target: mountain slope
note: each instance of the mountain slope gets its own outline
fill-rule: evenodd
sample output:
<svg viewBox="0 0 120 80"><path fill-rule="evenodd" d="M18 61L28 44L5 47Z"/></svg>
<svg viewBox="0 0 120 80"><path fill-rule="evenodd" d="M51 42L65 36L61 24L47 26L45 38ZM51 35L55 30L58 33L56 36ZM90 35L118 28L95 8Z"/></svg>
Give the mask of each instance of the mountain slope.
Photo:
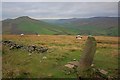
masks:
<svg viewBox="0 0 120 80"><path fill-rule="evenodd" d="M118 36L118 18L116 17L101 17L85 18L78 18L66 19L52 20L54 19L44 20L39 20L33 19L27 16L21 16L23 17L19 17L15 19L7 19L3 21L2 22L3 30L3 34L22 34L20 33L29 34L36 34L34 33L43 34L75 34L90 35L88 34L95 35L101 35L114 36Z"/></svg>
<svg viewBox="0 0 120 80"><path fill-rule="evenodd" d="M37 33L42 34L65 34L69 32L68 30L68 32L64 30L64 29L59 27L59 26L51 24L38 20L33 19L26 16L22 16L24 17L20 17L15 19L9 19L2 21L3 30L3 34L18 34L22 33L27 34L33 34Z"/></svg>
<svg viewBox="0 0 120 80"><path fill-rule="evenodd" d="M118 18L116 17L94 17L92 18L79 18L65 19L55 20L57 21L53 20L55 21L48 21L50 20L46 21L46 22L54 24L63 26L69 28L67 29L71 29L75 31L79 34L85 34L100 35L104 35L117 36L118 34Z"/></svg>

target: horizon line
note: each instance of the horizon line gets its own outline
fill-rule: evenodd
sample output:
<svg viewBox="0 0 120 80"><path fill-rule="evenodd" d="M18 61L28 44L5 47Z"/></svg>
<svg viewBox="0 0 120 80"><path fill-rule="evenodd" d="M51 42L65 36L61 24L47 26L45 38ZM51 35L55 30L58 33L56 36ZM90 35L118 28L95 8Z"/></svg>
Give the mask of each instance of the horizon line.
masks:
<svg viewBox="0 0 120 80"><path fill-rule="evenodd" d="M40 20L45 19L72 19L85 18L83 19L88 18L98 18L102 17L100 18L105 17L120 17L120 16L98 16L86 17L75 17L63 18L65 17L61 18L38 18L27 16L20 16L18 17L10 18L6 18L2 19L4 18L0 19L3 21L4 20L10 19L14 19L22 17L28 17L34 19Z"/></svg>

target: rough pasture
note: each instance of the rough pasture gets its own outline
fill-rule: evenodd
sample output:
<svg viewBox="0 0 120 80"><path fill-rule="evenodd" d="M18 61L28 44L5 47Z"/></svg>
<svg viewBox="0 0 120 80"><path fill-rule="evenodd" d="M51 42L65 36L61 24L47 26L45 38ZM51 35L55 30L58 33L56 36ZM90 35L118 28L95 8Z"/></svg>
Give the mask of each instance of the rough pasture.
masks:
<svg viewBox="0 0 120 80"><path fill-rule="evenodd" d="M72 77L72 78L76 77L76 74L74 73L66 74L70 71L66 71L66 69L64 65L68 62L75 60L73 59L79 60L81 56L81 54L83 50L84 44L87 38L87 36L83 36L82 40L81 38L80 40L75 38L77 36L59 35L43 35L39 36L33 35L25 35L21 37L20 35L3 35L3 40L11 40L19 44L23 44L27 46L30 45L32 45L48 47L50 49L44 54L32 54L31 56L27 55L29 54L29 52L22 50L16 50L18 49L13 50L9 50L9 48L8 47L3 45L3 54L2 58L3 64L3 76L4 78L11 77L22 77L41 78L47 77L58 78L65 78ZM94 59L94 65L99 68L101 68L105 70L110 74L107 74L114 77L117 76L118 64L118 37L96 36L95 37L97 41L97 50ZM42 59L45 57L46 57L46 59Z"/></svg>

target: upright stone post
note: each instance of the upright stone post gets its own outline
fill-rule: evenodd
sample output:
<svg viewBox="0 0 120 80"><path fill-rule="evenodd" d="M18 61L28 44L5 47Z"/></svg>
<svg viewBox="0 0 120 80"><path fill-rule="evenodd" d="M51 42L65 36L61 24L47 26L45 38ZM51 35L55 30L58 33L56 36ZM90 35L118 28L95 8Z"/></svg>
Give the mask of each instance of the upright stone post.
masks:
<svg viewBox="0 0 120 80"><path fill-rule="evenodd" d="M89 75L88 71L87 73L88 68L89 70L93 61L94 55L96 51L96 41L94 37L90 36L89 35L85 44L85 46L83 50L82 56L81 56L77 70L78 72L78 76L86 77L86 73L87 74Z"/></svg>

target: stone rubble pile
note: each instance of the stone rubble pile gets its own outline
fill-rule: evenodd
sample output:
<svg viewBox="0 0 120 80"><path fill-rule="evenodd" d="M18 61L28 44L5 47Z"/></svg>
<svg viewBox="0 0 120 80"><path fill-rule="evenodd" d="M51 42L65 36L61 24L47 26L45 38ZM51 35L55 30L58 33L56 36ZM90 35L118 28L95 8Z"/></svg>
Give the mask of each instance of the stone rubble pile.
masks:
<svg viewBox="0 0 120 80"><path fill-rule="evenodd" d="M48 48L40 46L40 47L33 45L26 46L18 44L17 44L14 42L10 40L5 40L1 42L3 43L2 44L7 46L10 47L10 50L17 49L22 49L28 51L30 53L36 52L37 53L42 53L47 52Z"/></svg>
<svg viewBox="0 0 120 80"><path fill-rule="evenodd" d="M102 69L95 67L93 63L90 68L89 70L88 68L88 72L90 70L91 73L90 74L92 78L102 78L104 80L109 78L113 78L113 77L108 75L108 72ZM65 66L67 69L66 71L65 69L65 74L69 75L75 73L77 73L76 70L79 64L79 62L77 61L70 61L72 62L68 62Z"/></svg>

